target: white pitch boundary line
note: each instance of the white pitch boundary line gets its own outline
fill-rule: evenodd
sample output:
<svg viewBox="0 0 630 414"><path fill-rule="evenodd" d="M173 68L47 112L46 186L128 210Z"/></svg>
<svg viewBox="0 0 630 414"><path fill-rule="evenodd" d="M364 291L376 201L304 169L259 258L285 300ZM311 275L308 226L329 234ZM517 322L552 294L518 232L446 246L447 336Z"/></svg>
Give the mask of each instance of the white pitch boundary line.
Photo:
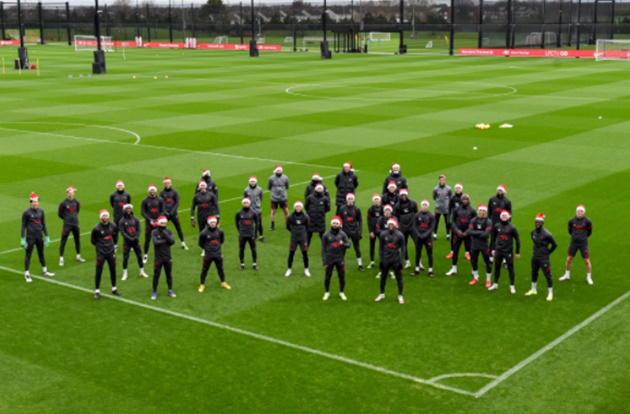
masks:
<svg viewBox="0 0 630 414"><path fill-rule="evenodd" d="M101 293L101 297L105 297L145 309L194 322L246 336L263 341L319 356L359 367L395 377L431 386L437 388L469 396L475 396L472 392L431 382L421 378L398 372L382 367L367 363L308 347L296 344L283 340L212 321L173 311L149 305L136 301L112 295ZM31 278L39 280L91 294L93 291L89 289L42 276L31 275ZM23 272L10 268L4 266L0 266L0 270L21 275Z"/></svg>
<svg viewBox="0 0 630 414"><path fill-rule="evenodd" d="M52 122L23 121L16 121L12 122L6 122L2 124L25 124L54 125L77 126L84 127L102 129L106 129L126 133L135 136L136 140L133 145L139 144L141 140L141 136L133 131L121 128L110 126L96 125L76 123Z"/></svg>
<svg viewBox="0 0 630 414"><path fill-rule="evenodd" d="M134 143L106 140L95 138L80 137L46 132L15 129L13 128L0 127L1 130L12 132L27 133L43 135L64 138L94 142L110 144L126 145L179 152L206 155L253 161L268 162L272 164L279 164L305 166L321 169L336 169L340 170L340 168L331 166L305 163L283 160L278 160L244 156L204 151L191 150L173 147L166 147L134 142Z"/></svg>
<svg viewBox="0 0 630 414"><path fill-rule="evenodd" d="M16 248L7 250L4 251L0 251L0 255L11 253L24 250L22 248ZM232 198L219 201L219 204L225 203L238 200L242 200L242 197L236 197ZM312 181L305 181L307 182L301 182L293 185L302 185L310 183ZM50 243L55 243L61 241L61 239L55 239L50 241ZM191 210L189 209L178 210L178 213L182 213ZM91 230L90 232L85 232L80 234L80 236L83 236L91 234ZM324 179L335 177L335 175L326 176L321 178Z"/></svg>
<svg viewBox="0 0 630 414"><path fill-rule="evenodd" d="M473 394L478 399L494 388L518 372L526 366L536 360L544 354L558 345L568 338L600 317L615 306L617 305L630 296L630 290L623 295L615 300L605 307L600 310L553 341L513 367L485 386Z"/></svg>

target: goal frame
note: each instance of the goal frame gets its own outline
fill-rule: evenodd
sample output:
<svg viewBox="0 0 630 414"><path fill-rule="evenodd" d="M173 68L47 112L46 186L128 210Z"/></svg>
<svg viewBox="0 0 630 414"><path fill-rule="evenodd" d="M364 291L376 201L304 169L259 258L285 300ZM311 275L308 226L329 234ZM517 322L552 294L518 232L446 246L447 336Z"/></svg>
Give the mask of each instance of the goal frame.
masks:
<svg viewBox="0 0 630 414"><path fill-rule="evenodd" d="M594 56L596 61L611 60L630 60L630 39L597 39L596 44L596 48ZM617 48L606 47L609 45L625 45L625 47Z"/></svg>
<svg viewBox="0 0 630 414"><path fill-rule="evenodd" d="M96 36L84 35L74 35L74 40L75 52L89 51L93 51L97 50L97 41ZM111 36L101 36L101 47L103 51L108 52L115 52L114 43Z"/></svg>

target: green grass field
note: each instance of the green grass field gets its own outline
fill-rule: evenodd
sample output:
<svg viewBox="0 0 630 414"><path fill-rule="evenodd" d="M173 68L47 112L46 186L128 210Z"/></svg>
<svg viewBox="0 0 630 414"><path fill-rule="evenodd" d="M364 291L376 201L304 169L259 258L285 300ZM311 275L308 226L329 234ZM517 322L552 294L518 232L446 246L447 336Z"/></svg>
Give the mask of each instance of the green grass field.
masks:
<svg viewBox="0 0 630 414"><path fill-rule="evenodd" d="M625 190L630 178L629 118L630 88L627 63L578 60L339 55L325 61L314 53L262 53L256 60L241 52L136 50L107 54L107 75L89 76L93 55L61 47L28 47L31 61L39 63L40 71L15 72L9 64L18 55L15 48L0 48L7 69L0 81L0 177L2 238L0 242L0 312L0 413L370 412L485 413L629 413L630 286L623 256L630 246L622 213L630 206ZM331 299L325 303L319 242L310 248L312 278L303 277L301 260L296 257L293 276L285 279L289 234L282 226L269 233L269 207L264 203L265 243L258 243L260 272L251 271L249 251L246 270L239 273L237 238L232 219L250 175L257 175L264 186L275 164L282 164L292 183L288 200L300 200L313 172L319 172L334 192L333 178L346 160L353 162L360 180L356 203L366 212L393 162L401 163L413 200L428 199L440 173L446 174L450 185L461 181L473 204L485 203L503 182L514 205L513 221L522 235L522 258L516 263L517 295L510 295L505 270L498 291L489 293L480 285L469 287L470 264L461 257L458 276L446 277L448 246L442 226L435 248L436 278L405 276L405 305L395 302L395 281L388 282L386 301L373 303L380 287L374 271L358 272L353 250L347 253L347 302L339 301L337 280L333 279ZM198 248L173 249L176 299L167 298L164 277L157 302L150 301L151 281L139 277L132 259L129 280L117 284L123 296L93 299L95 253L88 236L118 179L124 179L137 213L148 186L169 175L182 196L181 215L188 244L195 247L197 232L186 220L196 182L207 167L219 187L226 242L223 248L230 291L221 290L213 267L205 294L197 293L201 263ZM33 284L23 283L24 252L19 248L20 218L32 190L40 196L52 241L45 254L55 278L43 278L36 257L32 263ZM524 297L530 286L531 231L538 211L547 214L546 225L560 243L552 258L555 300L546 303L546 285L541 276L538 297ZM569 238L565 225L581 202L595 225L591 242L594 286L586 285L583 260L576 258L570 282L560 282ZM57 267L61 222L55 213L68 185L78 187L84 264L73 261L74 243L69 240L64 268ZM489 131L475 130L475 123L491 123ZM106 271L101 291L110 291ZM361 249L367 259L368 243L365 238ZM512 129L497 128L502 123L514 124Z"/></svg>

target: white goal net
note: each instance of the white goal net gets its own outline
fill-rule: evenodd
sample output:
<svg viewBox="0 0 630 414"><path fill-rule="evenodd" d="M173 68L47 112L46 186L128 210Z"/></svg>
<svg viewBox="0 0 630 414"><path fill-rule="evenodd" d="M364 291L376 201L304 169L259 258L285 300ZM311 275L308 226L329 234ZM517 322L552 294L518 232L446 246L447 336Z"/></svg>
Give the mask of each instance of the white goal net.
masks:
<svg viewBox="0 0 630 414"><path fill-rule="evenodd" d="M218 44L227 44L229 43L229 39L228 36L219 36L215 38L213 43Z"/></svg>
<svg viewBox="0 0 630 414"><path fill-rule="evenodd" d="M630 59L630 40L597 39L595 57L597 61L606 60L626 60Z"/></svg>
<svg viewBox="0 0 630 414"><path fill-rule="evenodd" d="M95 36L75 35L74 38L75 51L92 51L97 50L97 39ZM114 44L111 36L101 36L101 49L107 52L111 52L115 51Z"/></svg>
<svg viewBox="0 0 630 414"><path fill-rule="evenodd" d="M370 41L390 41L391 39L391 33L387 32L371 32L370 31L369 36Z"/></svg>

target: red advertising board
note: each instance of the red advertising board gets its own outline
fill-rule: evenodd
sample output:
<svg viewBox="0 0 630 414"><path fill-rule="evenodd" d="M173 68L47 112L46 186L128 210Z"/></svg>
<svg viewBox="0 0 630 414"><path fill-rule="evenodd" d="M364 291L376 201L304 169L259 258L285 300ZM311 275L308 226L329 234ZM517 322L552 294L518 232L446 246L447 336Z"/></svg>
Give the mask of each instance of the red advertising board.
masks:
<svg viewBox="0 0 630 414"><path fill-rule="evenodd" d="M0 40L0 46L17 46L21 43L17 40Z"/></svg>
<svg viewBox="0 0 630 414"><path fill-rule="evenodd" d="M594 50L572 50L538 49L502 49L468 48L461 48L457 51L459 55L472 56L493 56L516 57L539 57L562 58L594 58L595 52Z"/></svg>

